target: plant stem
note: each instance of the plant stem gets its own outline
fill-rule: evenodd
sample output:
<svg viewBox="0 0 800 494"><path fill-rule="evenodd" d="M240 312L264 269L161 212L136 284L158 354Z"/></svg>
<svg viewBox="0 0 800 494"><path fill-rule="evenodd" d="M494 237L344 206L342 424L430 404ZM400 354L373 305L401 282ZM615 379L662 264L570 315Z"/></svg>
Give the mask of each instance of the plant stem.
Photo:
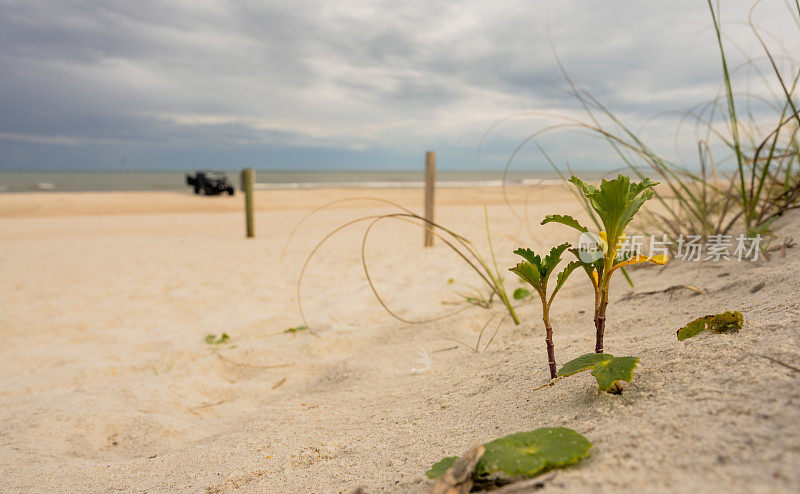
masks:
<svg viewBox="0 0 800 494"><path fill-rule="evenodd" d="M547 352L548 356L548 361L550 372L551 379L556 379L557 375L555 357L554 353L553 332L552 328L549 324L545 323L546 335Z"/></svg>
<svg viewBox="0 0 800 494"><path fill-rule="evenodd" d="M556 379L557 377L556 365L554 352L553 331L549 321L549 308L547 303L543 298L543 320L546 331L546 343L549 367L551 379Z"/></svg>
<svg viewBox="0 0 800 494"><path fill-rule="evenodd" d="M606 317L606 311L608 303L608 284L604 283L600 289L600 302L598 307L596 310L596 340L595 353L603 353L604 349L603 343Z"/></svg>

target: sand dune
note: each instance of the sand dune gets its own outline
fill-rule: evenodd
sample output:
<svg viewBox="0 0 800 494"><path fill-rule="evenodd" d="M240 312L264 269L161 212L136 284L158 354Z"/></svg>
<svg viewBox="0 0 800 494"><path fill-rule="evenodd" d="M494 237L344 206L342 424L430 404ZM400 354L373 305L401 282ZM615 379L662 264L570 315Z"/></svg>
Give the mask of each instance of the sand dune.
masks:
<svg viewBox="0 0 800 494"><path fill-rule="evenodd" d="M354 492L416 492L428 484L423 472L440 457L461 454L473 444L518 431L553 425L573 428L595 443L590 458L556 475L544 492L798 492L800 481L800 373L778 362L800 368L799 248L768 262L681 263L633 272L637 293L688 283L704 289L703 295L682 291L621 299L630 289L620 278L614 287L605 347L611 354L640 356L636 377L621 397L598 393L592 377L584 373L535 391L548 379L539 307L529 300L516 303L523 323L517 328L506 317L489 349L476 354L451 339L473 342L487 319L504 315L500 304L490 310L441 304L460 299L454 292L477 283L475 274L441 244L425 251L420 230L398 222L378 224L367 245L367 257L376 283L392 308L405 318L422 319L459 310L454 316L423 324L402 324L388 317L372 296L363 276L360 253L363 225L343 231L322 248L310 265L302 291L304 308L315 335L282 333L302 322L297 310L295 284L302 262L317 240L339 223L387 208L366 203L344 204L314 216L300 227L281 264L278 259L292 227L316 205L353 195L353 191L259 191L256 240L244 240L241 198L200 198L172 193L0 194L0 373L0 492L161 492ZM512 189L510 197L526 228L508 211L498 190L442 190L437 219L472 239L486 252L481 201L486 201L500 266L511 266L517 245L542 248L575 238L564 227L537 225L544 213L581 211L564 188ZM553 320L558 364L593 349L590 291L580 276L573 276L554 305ZM704 334L679 343L674 330L696 317L728 309L742 310L747 322L739 335ZM421 191L387 190L380 195L420 210ZM800 214L789 214L777 223L778 235L800 239ZM430 370L412 374L420 347L432 358ZM229 333L229 343L208 345L205 335ZM527 193L534 201L525 209L521 202Z"/></svg>

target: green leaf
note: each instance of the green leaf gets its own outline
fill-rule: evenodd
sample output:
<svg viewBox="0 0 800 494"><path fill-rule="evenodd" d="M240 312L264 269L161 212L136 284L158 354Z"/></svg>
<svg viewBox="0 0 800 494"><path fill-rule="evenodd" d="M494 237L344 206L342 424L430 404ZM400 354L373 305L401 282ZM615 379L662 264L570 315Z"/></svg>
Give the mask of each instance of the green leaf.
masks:
<svg viewBox="0 0 800 494"><path fill-rule="evenodd" d="M516 300L520 300L528 297L532 294L531 293L530 291L524 288L517 288L513 293L513 298Z"/></svg>
<svg viewBox="0 0 800 494"><path fill-rule="evenodd" d="M570 247L571 247L571 243L565 243L558 246L552 248L549 254L545 258L543 262L543 266L546 273L543 277L549 276L555 269L555 268L561 261L563 252Z"/></svg>
<svg viewBox="0 0 800 494"><path fill-rule="evenodd" d="M570 182L576 185L588 200L591 206L597 213L605 229L609 243L609 251L615 250L617 240L644 203L652 197L654 193L653 188L658 184L645 177L641 183L631 182L629 177L620 174L616 179L610 180L602 179L600 188L585 183L575 176L571 177Z"/></svg>
<svg viewBox="0 0 800 494"><path fill-rule="evenodd" d="M727 311L723 313L705 316L697 319L691 322L677 331L677 337L680 342L696 335L705 330L711 331L715 333L736 333L743 327L743 315L738 311Z"/></svg>
<svg viewBox="0 0 800 494"><path fill-rule="evenodd" d="M439 478L447 472L459 458L454 456L452 457L446 457L441 460L433 465L425 474L428 478L435 479Z"/></svg>
<svg viewBox="0 0 800 494"><path fill-rule="evenodd" d="M514 251L515 254L519 255L525 259L529 263L534 266L538 269L542 268L542 262L540 256L534 253L531 249L523 248L519 248Z"/></svg>
<svg viewBox="0 0 800 494"><path fill-rule="evenodd" d="M541 285L545 284L548 277L554 270L556 266L560 263L563 252L572 245L568 243L564 243L551 249L547 256L542 260L540 256L530 249L524 248L519 248L513 252L523 258L528 262L518 264L517 267L521 264L528 264L538 272L538 277L530 276L542 280ZM516 273L513 267L511 271Z"/></svg>
<svg viewBox="0 0 800 494"><path fill-rule="evenodd" d="M522 262L511 268L509 270L531 285L541 294L543 293L543 287L541 281L539 270L529 262Z"/></svg>
<svg viewBox="0 0 800 494"><path fill-rule="evenodd" d="M559 223L572 227L581 232L586 232L589 230L587 228L582 226L578 221L571 216L567 215L547 215L543 221L542 219L541 225L547 224L552 222Z"/></svg>
<svg viewBox="0 0 800 494"><path fill-rule="evenodd" d="M503 437L485 444L485 453L474 470L477 475L486 475L497 471L501 471L510 476L521 476L532 477L546 470L572 464L587 456L592 445L585 437L573 430L561 427L543 428L528 432L522 432Z"/></svg>
<svg viewBox="0 0 800 494"><path fill-rule="evenodd" d="M225 343L230 339L229 335L226 333L222 333L218 339L215 334L209 334L204 338L204 342L208 344L217 345Z"/></svg>
<svg viewBox="0 0 800 494"><path fill-rule="evenodd" d="M636 357L615 357L609 354L594 353L590 353L581 356L563 365L558 372L558 377L566 377L587 370L592 369L591 374L596 378L600 390L607 391L611 390L614 385L617 381L631 381L633 378L633 371L640 360Z"/></svg>

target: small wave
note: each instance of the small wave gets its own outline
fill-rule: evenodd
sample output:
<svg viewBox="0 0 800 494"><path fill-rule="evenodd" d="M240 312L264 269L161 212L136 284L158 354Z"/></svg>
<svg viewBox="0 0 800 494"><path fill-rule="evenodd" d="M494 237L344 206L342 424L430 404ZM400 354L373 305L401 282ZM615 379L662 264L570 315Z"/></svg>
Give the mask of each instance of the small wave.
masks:
<svg viewBox="0 0 800 494"><path fill-rule="evenodd" d="M564 181L560 179L553 179L543 178L541 179L523 179L520 181L521 185L530 186L535 185L544 186L563 185Z"/></svg>
<svg viewBox="0 0 800 494"><path fill-rule="evenodd" d="M399 188L423 188L425 184L424 181L366 181L364 182L305 182L283 183L258 183L254 184L255 189L260 190L290 190L309 189L332 188L378 189ZM436 186L442 188L464 188L487 187L498 187L502 186L502 180L488 180L486 181L437 181Z"/></svg>
<svg viewBox="0 0 800 494"><path fill-rule="evenodd" d="M54 190L57 186L53 183L47 182L39 182L36 187L40 190Z"/></svg>

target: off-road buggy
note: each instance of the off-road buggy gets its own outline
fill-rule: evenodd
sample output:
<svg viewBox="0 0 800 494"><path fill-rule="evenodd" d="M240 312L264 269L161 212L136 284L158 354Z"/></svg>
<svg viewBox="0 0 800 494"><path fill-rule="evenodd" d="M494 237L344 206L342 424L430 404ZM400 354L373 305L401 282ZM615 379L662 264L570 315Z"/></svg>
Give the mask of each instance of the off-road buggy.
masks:
<svg viewBox="0 0 800 494"><path fill-rule="evenodd" d="M230 195L233 195L235 190L225 174L221 172L211 171L196 171L194 177L190 174L186 174L186 183L194 188L194 193L202 195L218 195L226 192Z"/></svg>

